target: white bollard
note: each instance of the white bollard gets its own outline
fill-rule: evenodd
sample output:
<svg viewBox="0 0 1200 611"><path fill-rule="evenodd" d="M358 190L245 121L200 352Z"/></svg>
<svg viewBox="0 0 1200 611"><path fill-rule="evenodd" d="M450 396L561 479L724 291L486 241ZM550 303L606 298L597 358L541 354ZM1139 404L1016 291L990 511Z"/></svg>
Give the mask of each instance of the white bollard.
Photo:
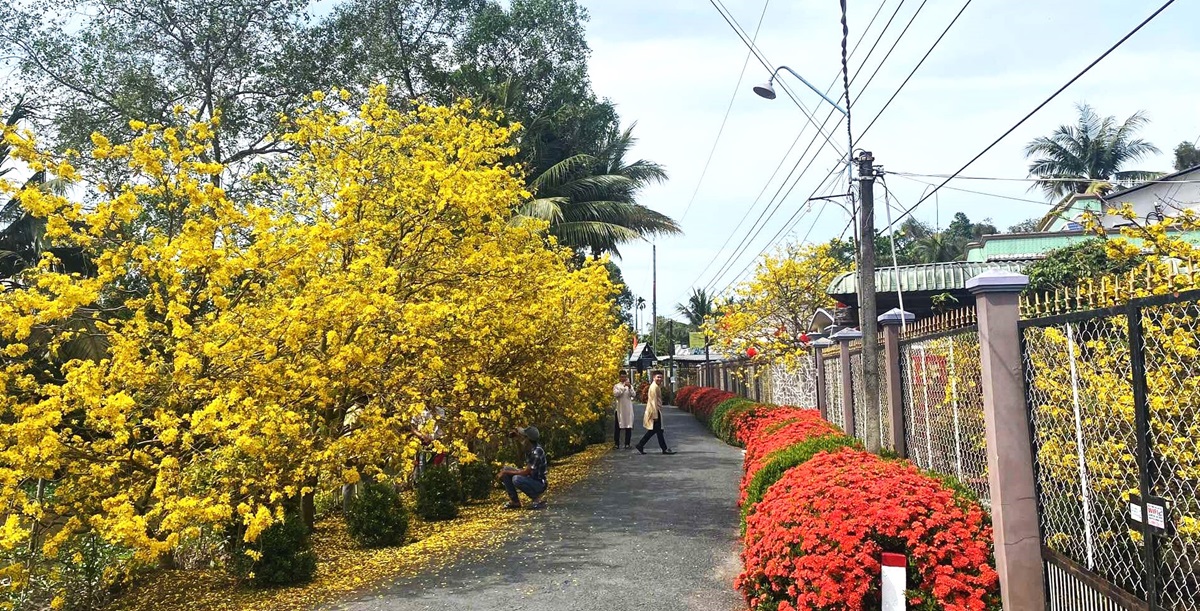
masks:
<svg viewBox="0 0 1200 611"><path fill-rule="evenodd" d="M882 553L882 585L881 589L882 601L882 611L904 611L906 607L906 559L904 555L893 553Z"/></svg>

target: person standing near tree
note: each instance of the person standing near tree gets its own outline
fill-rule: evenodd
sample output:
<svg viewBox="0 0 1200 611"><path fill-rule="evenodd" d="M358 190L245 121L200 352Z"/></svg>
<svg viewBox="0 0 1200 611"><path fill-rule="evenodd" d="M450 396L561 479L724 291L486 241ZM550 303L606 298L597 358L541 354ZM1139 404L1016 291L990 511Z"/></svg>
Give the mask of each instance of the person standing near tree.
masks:
<svg viewBox="0 0 1200 611"><path fill-rule="evenodd" d="M645 454L644 447L652 436L657 436L658 443L663 454L676 454L666 444L662 426L662 414L661 387L664 376L660 373L655 373L647 394L647 400L643 423L647 431L636 447L639 453Z"/></svg>
<svg viewBox="0 0 1200 611"><path fill-rule="evenodd" d="M620 372L619 381L613 388L613 394L615 402L614 409L614 446L619 449L621 445L620 434L624 432L624 448L628 450L631 446L631 441L634 415L633 406L634 390L630 384L627 372Z"/></svg>

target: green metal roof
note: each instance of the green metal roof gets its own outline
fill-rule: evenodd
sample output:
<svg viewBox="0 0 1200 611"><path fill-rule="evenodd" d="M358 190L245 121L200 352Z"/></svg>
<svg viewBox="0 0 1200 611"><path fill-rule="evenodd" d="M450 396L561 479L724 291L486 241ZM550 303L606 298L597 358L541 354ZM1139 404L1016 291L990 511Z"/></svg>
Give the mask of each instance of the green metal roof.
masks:
<svg viewBox="0 0 1200 611"><path fill-rule="evenodd" d="M988 269L1021 272L1029 262L994 262L990 263L961 261L953 262L882 268L877 270L875 275L876 291L880 293L894 292L898 290L905 292L941 292L965 289L966 281ZM855 272L846 272L836 277L827 288L827 293L833 296L857 294L857 281Z"/></svg>
<svg viewBox="0 0 1200 611"><path fill-rule="evenodd" d="M967 253L967 262L978 262L1008 260L1026 260L1042 258L1048 251L1068 246L1081 241L1096 237L1095 234L1080 232L1054 232L1056 233L1025 234L1008 234L984 236L979 244L971 248Z"/></svg>

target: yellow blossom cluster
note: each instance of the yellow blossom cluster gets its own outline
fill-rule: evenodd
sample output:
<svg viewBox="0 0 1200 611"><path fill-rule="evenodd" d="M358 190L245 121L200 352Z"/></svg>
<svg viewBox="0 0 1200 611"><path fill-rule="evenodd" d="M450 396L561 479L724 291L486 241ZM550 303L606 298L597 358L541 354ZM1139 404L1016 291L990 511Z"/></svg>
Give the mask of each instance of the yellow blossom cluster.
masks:
<svg viewBox="0 0 1200 611"><path fill-rule="evenodd" d="M400 477L410 470L422 439L468 462L516 423L568 430L594 417L624 348L610 306L614 290L600 261L573 266L570 252L547 241L543 225L513 221L513 210L528 195L512 160L512 130L467 104L400 111L387 105L385 90L376 87L358 108L339 95L314 95L312 104L287 119L285 141L295 150L288 162L254 176L258 200L238 201L222 188L223 168L208 161L213 127L177 113L181 126L130 123L137 137L121 145L96 134L90 155L101 162L96 176L80 175L68 161L39 149L30 134L10 128L3 133L18 159L90 187L85 202L0 182L0 196L17 196L28 211L46 220L46 240L84 249L96 272L68 274L50 253L0 291L0 554L33 544L51 557L74 537L91 533L149 563L209 531L251 542L299 497L363 477ZM99 358L77 356L72 343L85 340L104 346ZM23 568L14 563L0 572L19 588ZM104 163L124 170L103 174Z"/></svg>
<svg viewBox="0 0 1200 611"><path fill-rule="evenodd" d="M1046 527L1049 545L1081 555L1089 544L1070 520L1060 519L1087 502L1099 545L1116 546L1135 556L1142 535L1128 528L1125 518L1130 497L1139 493L1138 443L1130 350L1140 351L1144 359L1145 397L1149 415L1149 445L1156 467L1151 493L1171 500L1173 531L1162 545L1182 550L1200 547L1200 504L1195 493L1200 484L1200 377L1200 322L1194 297L1180 296L1177 302L1168 296L1196 288L1195 263L1200 260L1200 250L1182 235L1200 229L1200 221L1191 211L1153 223L1140 219L1131 205L1124 204L1108 213L1126 219L1119 236L1105 240L1107 255L1118 260L1144 256L1146 261L1127 276L1089 279L1063 299L1061 306L1082 309L1117 306L1136 298L1167 296L1167 302L1140 306L1142 346L1129 345L1129 319L1120 312L1064 326L1027 328L1025 336L1031 374L1030 392L1037 425L1041 484L1057 506ZM1119 572L1119 565L1100 568Z"/></svg>
<svg viewBox="0 0 1200 611"><path fill-rule="evenodd" d="M758 262L753 277L735 288L731 296L718 305L719 317L706 323L706 329L712 334L715 344L728 354L767 360L789 367L796 367L807 352L802 337L807 330L813 315L819 308L830 308L836 302L825 292L831 280L846 269L831 253L830 244L806 245L792 244L766 255Z"/></svg>

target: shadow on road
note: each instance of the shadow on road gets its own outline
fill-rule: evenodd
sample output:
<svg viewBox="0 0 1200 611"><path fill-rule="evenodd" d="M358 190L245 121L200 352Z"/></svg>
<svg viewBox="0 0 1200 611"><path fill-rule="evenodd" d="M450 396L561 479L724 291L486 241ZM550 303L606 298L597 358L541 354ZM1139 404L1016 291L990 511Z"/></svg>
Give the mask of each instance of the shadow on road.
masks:
<svg viewBox="0 0 1200 611"><path fill-rule="evenodd" d="M404 580L365 593L334 608L354 611L440 609L559 611L580 610L730 611L743 607L731 584L740 566L737 555L737 494L742 452L720 442L690 415L670 407L663 411L667 443L680 453L664 457L652 439L643 456L633 449L611 451L588 478L568 490L550 494L550 507L519 526L526 530L497 549L462 560L449 569ZM550 474L553 491L553 465Z"/></svg>

